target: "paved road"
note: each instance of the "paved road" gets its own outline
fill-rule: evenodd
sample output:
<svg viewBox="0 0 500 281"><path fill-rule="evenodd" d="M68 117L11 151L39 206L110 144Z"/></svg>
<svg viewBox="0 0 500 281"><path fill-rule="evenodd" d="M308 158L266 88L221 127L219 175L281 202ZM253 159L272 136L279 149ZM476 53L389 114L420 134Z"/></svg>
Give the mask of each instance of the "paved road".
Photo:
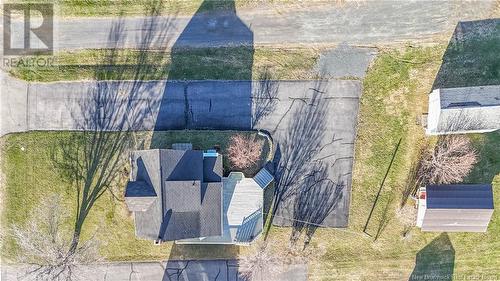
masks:
<svg viewBox="0 0 500 281"><path fill-rule="evenodd" d="M131 262L111 263L82 268L78 274L82 280L89 281L210 281L243 281L238 274L238 265L236 260L192 260L190 261L147 262ZM307 266L303 265L295 265L276 278L262 280L279 281L303 281L307 280ZM33 280L20 278L23 273L23 268L18 266L1 266L1 281L31 281Z"/></svg>
<svg viewBox="0 0 500 281"><path fill-rule="evenodd" d="M0 98L0 134L4 135L8 133L35 130L77 130L98 128L111 131L129 128L136 130L207 129L260 129L270 133L279 149L275 160L276 172L285 175L287 186L300 183L306 175L312 175L343 184L336 192L328 192L339 196L315 204L330 204L333 209L326 214L309 213L298 216L294 214L295 194L290 194L284 200L283 209L275 223L289 225L291 218L314 221L332 227L347 227L348 219L355 133L362 82L343 80L305 81L138 81L27 83L3 75ZM308 196L323 198L319 189ZM308 211L314 204L310 203L306 206ZM305 198L300 199L309 202L316 202Z"/></svg>
<svg viewBox="0 0 500 281"><path fill-rule="evenodd" d="M165 47L174 45L181 46L213 46L243 44L258 45L269 44L273 45L306 44L332 44L344 42L348 44L374 44L417 40L421 41L444 32L451 32L459 20L476 19L490 16L495 0L467 1L386 1L352 1L340 6L333 2L310 6L305 1L303 7L286 10L282 9L257 8L249 12L233 13L229 12L205 13L196 14L192 17L180 16L172 18L127 18L122 21L107 19L85 18L60 20L56 22L56 47L63 49L74 49L110 47L110 40L123 40L123 47ZM143 38L146 33L165 38L155 38L155 44L145 43Z"/></svg>

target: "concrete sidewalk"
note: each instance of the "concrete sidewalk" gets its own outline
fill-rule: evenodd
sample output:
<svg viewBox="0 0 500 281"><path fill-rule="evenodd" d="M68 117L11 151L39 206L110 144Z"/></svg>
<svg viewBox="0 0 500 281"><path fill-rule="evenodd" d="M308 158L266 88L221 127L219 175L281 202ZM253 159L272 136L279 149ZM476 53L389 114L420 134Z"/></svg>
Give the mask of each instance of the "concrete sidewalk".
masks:
<svg viewBox="0 0 500 281"><path fill-rule="evenodd" d="M89 281L206 281L210 280L225 281L243 281L238 272L238 260L189 260L187 261L147 262L130 262L108 263L87 267L81 268L78 274L82 280ZM286 271L270 281L303 281L307 280L307 266L302 264L289 267ZM9 265L10 266L1 266L1 271L0 280L5 281L36 281L29 278L22 279L25 267Z"/></svg>

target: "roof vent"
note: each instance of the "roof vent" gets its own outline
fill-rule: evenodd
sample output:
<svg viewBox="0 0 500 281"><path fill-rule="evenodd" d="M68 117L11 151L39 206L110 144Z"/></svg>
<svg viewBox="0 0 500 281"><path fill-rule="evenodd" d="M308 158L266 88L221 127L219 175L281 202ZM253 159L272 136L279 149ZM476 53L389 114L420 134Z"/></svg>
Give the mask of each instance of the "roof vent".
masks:
<svg viewBox="0 0 500 281"><path fill-rule="evenodd" d="M461 107L466 107L481 106L481 104L477 102L457 102L455 103L451 103L447 106L448 108Z"/></svg>
<svg viewBox="0 0 500 281"><path fill-rule="evenodd" d="M216 150L212 149L211 150L207 150L203 152L203 158L212 157L216 157L214 158L218 157L218 154Z"/></svg>

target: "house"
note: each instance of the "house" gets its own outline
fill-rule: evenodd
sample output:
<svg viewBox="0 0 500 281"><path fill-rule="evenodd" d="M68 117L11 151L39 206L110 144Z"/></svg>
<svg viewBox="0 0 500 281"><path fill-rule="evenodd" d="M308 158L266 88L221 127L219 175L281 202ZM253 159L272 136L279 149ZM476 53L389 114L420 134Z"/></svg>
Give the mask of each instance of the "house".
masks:
<svg viewBox="0 0 500 281"><path fill-rule="evenodd" d="M253 178L246 178L240 173L231 173L227 178L223 178L223 157L215 151L160 149L147 150L133 151L130 156L131 168L130 178L126 186L125 199L127 206L134 216L136 236L140 238L153 240L159 243L163 241L174 241L186 244L240 244L245 245L252 242L260 233L263 227L262 210L264 189L274 179L264 168ZM259 182L263 174L265 181Z"/></svg>
<svg viewBox="0 0 500 281"><path fill-rule="evenodd" d="M419 190L418 195L418 203L417 226L421 227L422 231L447 232L485 232L491 219L494 210L493 201L493 193L491 184L458 184L456 185L429 185Z"/></svg>
<svg viewBox="0 0 500 281"><path fill-rule="evenodd" d="M500 85L488 86L438 89L434 89L429 96L429 105L426 128L426 134L433 135L463 133L471 133L490 132L500 129Z"/></svg>

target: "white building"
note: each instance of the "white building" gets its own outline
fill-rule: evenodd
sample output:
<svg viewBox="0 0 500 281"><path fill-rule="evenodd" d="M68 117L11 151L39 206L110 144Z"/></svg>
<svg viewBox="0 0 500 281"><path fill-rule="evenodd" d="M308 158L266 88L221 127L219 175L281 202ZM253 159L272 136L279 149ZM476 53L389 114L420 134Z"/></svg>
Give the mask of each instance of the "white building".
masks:
<svg viewBox="0 0 500 281"><path fill-rule="evenodd" d="M469 133L478 133L494 131L500 129L500 85L488 86L438 89L435 89L429 96L429 106L427 120L426 134L431 135Z"/></svg>
<svg viewBox="0 0 500 281"><path fill-rule="evenodd" d="M429 185L420 189L418 193L418 210L416 226L421 228L422 231L439 232L486 232L494 210L493 193L492 184L456 184L454 185Z"/></svg>

